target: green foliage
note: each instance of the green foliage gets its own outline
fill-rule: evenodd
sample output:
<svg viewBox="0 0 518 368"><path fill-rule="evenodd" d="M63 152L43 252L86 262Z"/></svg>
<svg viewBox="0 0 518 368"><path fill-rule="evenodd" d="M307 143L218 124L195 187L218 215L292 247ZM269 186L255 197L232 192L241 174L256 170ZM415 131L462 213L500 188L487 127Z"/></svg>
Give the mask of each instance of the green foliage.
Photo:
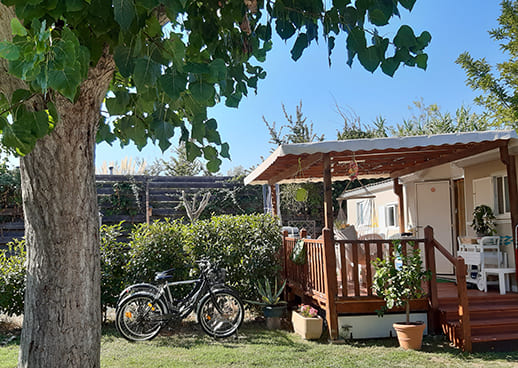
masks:
<svg viewBox="0 0 518 368"><path fill-rule="evenodd" d="M207 175L209 172L200 161L199 159L189 160L187 156L186 144L180 144L174 148L175 156L171 156L169 160L157 159L155 161L148 171L149 174L154 175L181 176L188 176Z"/></svg>
<svg viewBox="0 0 518 368"><path fill-rule="evenodd" d="M266 78L266 72L255 62L263 62L272 46L273 29L284 41L293 40L291 55L294 60L299 59L307 47L318 40L320 33L327 42L329 62L337 38L344 36L348 53L347 64L351 66L356 56L364 68L372 72L381 66L383 72L392 76L401 64L426 69L427 54L423 53L431 38L426 31L417 36L409 26L401 26L392 42L374 28L386 25L393 16L399 16L399 5L410 11L416 1L334 1L331 5L319 0L300 1L286 0L270 2L233 0L223 1L92 0L59 2L43 1L1 0L4 5L14 7L17 18L11 24L12 40L0 40L0 56L9 62L9 73L26 82L28 88L8 96L0 95L0 127L4 144L21 155L29 153L37 140L51 131L59 118L54 106L58 93L73 102L77 99L81 84L87 77L89 68L96 66L101 57L115 61L115 69L106 104L109 114L117 118L113 126L102 120L97 139L111 143L118 138L123 146L133 141L141 149L150 139L166 151L175 135L186 144L187 156L191 159L203 156L210 171L218 171L222 158L229 158L228 145L220 140L215 119L209 119L207 109L222 101L229 107L238 107L241 98L257 88L258 80ZM13 124L4 117L8 112L13 118Z"/></svg>
<svg viewBox="0 0 518 368"><path fill-rule="evenodd" d="M394 241L394 252L390 255L388 259L377 259L372 262L375 268L372 288L376 295L384 299L387 304L377 313L381 316L387 310L396 307L405 307L406 311L406 323L409 324L409 300L423 298L426 294L422 282L429 280L431 276L430 271L423 270L420 250L412 248L405 254L402 249L402 244L398 241Z"/></svg>
<svg viewBox="0 0 518 368"><path fill-rule="evenodd" d="M113 184L113 193L106 197L101 197L100 202L101 206L107 208L103 211L105 215L127 215L134 216L141 212L141 203L139 194L141 190L140 186L132 178L126 181L117 182Z"/></svg>
<svg viewBox="0 0 518 368"><path fill-rule="evenodd" d="M283 283L279 288L277 277L273 283L270 282L268 278L264 278L264 282L262 284L259 280L256 284L256 287L261 299L261 302L251 301L251 303L264 306L274 306L288 303L285 301L281 301L281 295L286 285L286 279Z"/></svg>
<svg viewBox="0 0 518 368"><path fill-rule="evenodd" d="M7 162L7 159L0 163L0 209L13 209L22 216L22 206L21 185L20 172L18 168L14 169L9 169ZM14 219L10 215L7 219ZM1 220L4 220L3 215Z"/></svg>
<svg viewBox="0 0 518 368"><path fill-rule="evenodd" d="M483 236L487 236L496 234L495 218L494 214L492 210L489 206L485 205L480 205L475 207L473 213L473 218L471 226L476 233Z"/></svg>
<svg viewBox="0 0 518 368"><path fill-rule="evenodd" d="M177 280L185 279L188 275L189 267L191 263L188 252L184 249L190 240L187 235L187 229L188 225L184 225L180 220L170 220L166 219L165 221L157 221L150 224L137 224L131 234L130 248L129 253L129 261L126 267L127 277L128 283L141 282L153 282L156 271L157 272L173 268L177 270L175 274Z"/></svg>
<svg viewBox="0 0 518 368"><path fill-rule="evenodd" d="M0 313L4 313L10 316L23 314L23 305L25 289L26 268L25 267L26 258L25 239L10 242L7 249L0 249Z"/></svg>
<svg viewBox="0 0 518 368"><path fill-rule="evenodd" d="M234 184L227 188L211 189L211 198L207 206L200 217L202 219L208 219L212 216L217 215L242 215L262 213L263 209L262 186L258 185L244 185L241 177L234 177L229 184Z"/></svg>
<svg viewBox="0 0 518 368"><path fill-rule="evenodd" d="M516 69L518 65L518 47L516 30L518 25L518 1L514 0L501 1L502 12L498 19L499 27L489 31L490 37L500 43L500 49L508 56L507 60L492 66L487 62L485 58L475 59L467 52L461 54L456 61L465 71L467 77L466 84L474 90L479 90L482 94L475 99L476 103L486 108L492 118L494 126L505 126L517 129L518 113L518 81L516 77Z"/></svg>
<svg viewBox="0 0 518 368"><path fill-rule="evenodd" d="M280 228L275 219L268 215L252 215L230 216L225 215L213 217L209 220L198 221L187 229L189 234L187 246L188 252L192 259L207 258L227 269L227 282L238 290L243 298L250 299L257 299L257 292L255 286L255 282L263 277L272 278L279 272L280 268L277 253L281 245L281 237Z"/></svg>
<svg viewBox="0 0 518 368"><path fill-rule="evenodd" d="M126 276L125 267L129 259L128 253L129 247L127 243L119 240L124 231L121 223L111 226L103 225L100 230L101 278L101 304L104 311L108 307L115 307L119 295L126 283Z"/></svg>

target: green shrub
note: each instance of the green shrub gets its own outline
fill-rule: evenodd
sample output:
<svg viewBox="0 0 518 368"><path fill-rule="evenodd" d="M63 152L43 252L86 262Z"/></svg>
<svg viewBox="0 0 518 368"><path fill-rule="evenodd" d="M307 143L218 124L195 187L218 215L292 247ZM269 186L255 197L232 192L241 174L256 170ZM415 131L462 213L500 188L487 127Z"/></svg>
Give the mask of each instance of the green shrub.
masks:
<svg viewBox="0 0 518 368"><path fill-rule="evenodd" d="M100 236L101 242L100 246L101 262L101 303L104 312L107 307L115 307L118 296L122 290L126 283L126 272L125 267L129 259L129 244L118 240L123 233L123 222L111 226L103 225L100 230Z"/></svg>
<svg viewBox="0 0 518 368"><path fill-rule="evenodd" d="M8 244L8 249L0 250L0 313L4 313L8 315L19 315L23 313L23 306L25 287L26 270L25 265L26 257L25 242L24 238L20 240L16 239Z"/></svg>
<svg viewBox="0 0 518 368"><path fill-rule="evenodd" d="M238 290L243 298L254 299L258 297L254 283L264 277L274 277L279 272L280 266L277 256L281 243L280 227L275 219L268 215L248 215L234 216L225 215L213 217L209 220L199 221L189 227L189 234L188 251L193 259L207 258L227 269L227 282Z"/></svg>
<svg viewBox="0 0 518 368"><path fill-rule="evenodd" d="M166 219L165 221L156 221L151 224L137 224L131 234L129 261L127 265L126 270L129 282L152 282L156 272L172 268L177 270L176 278L181 279L188 276L189 267L190 261L184 249L184 245L187 244L185 226L178 220L170 220Z"/></svg>

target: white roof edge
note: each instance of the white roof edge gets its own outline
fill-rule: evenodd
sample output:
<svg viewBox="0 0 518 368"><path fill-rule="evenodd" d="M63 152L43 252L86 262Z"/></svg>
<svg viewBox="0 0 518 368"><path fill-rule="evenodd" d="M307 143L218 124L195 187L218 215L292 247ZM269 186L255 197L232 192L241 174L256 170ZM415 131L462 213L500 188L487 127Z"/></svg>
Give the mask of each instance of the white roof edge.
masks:
<svg viewBox="0 0 518 368"><path fill-rule="evenodd" d="M377 192L385 190L393 187L393 179L387 179L376 183L372 183L358 187L343 192L336 198L339 200L345 200L352 196L356 196L362 192L365 192L366 188L369 192Z"/></svg>
<svg viewBox="0 0 518 368"><path fill-rule="evenodd" d="M245 186L252 183L259 175L274 163L277 158L291 154L293 155L338 152L346 150L355 151L361 150L363 151L407 148L429 146L436 146L488 141L518 139L517 133L513 130L490 130L492 131L474 132L463 132L421 136L397 137L357 139L338 141L328 141L308 143L288 144L281 145L264 161L244 179ZM258 181L253 184L267 183L267 181Z"/></svg>

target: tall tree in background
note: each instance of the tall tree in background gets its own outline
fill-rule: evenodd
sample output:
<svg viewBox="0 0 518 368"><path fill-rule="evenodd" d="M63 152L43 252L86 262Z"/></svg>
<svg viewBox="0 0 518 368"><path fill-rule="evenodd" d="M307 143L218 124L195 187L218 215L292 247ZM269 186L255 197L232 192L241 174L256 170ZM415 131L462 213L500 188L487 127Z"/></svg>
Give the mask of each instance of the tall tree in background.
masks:
<svg viewBox="0 0 518 368"><path fill-rule="evenodd" d="M296 1L218 0L203 1L169 0L86 0L82 1L18 0L0 0L0 127L3 145L21 156L22 190L28 249L27 287L19 367L82 367L95 368L100 366L100 325L101 320L98 215L95 186L94 150L96 142L119 140L122 146L133 142L141 149L150 140L167 150L174 135L184 142L189 160L204 156L210 171L218 171L222 158L229 158L229 145L221 140L216 121L208 117L207 108L221 101L230 107L237 107L240 100L267 74L255 61L262 62L271 48L273 29L283 41L294 40L290 56L297 61L307 47L321 36L327 41L329 59L337 38L343 36L347 49L347 65L357 59L365 69L372 72L379 68L391 77L401 64L426 68L427 56L423 51L432 38L427 31L417 36L408 25L401 26L391 41L373 28L386 25L393 16L399 16L399 8L412 9L416 0L360 1L335 0L330 5L321 0ZM99 115L104 99L109 114L118 118L112 125ZM167 32L161 27L169 23Z"/></svg>
<svg viewBox="0 0 518 368"><path fill-rule="evenodd" d="M175 155L170 157L169 160L160 159L156 159L149 169L145 171L149 175L187 176L209 175L211 174L205 167L201 161L197 158L189 160L187 154L187 150L184 143L180 143L179 145L173 148Z"/></svg>
<svg viewBox="0 0 518 368"><path fill-rule="evenodd" d="M462 53L455 62L465 70L467 77L466 85L483 93L475 99L476 103L486 108L489 113L494 125L518 128L518 79L516 78L518 65L518 1L512 1L506 0L501 3L502 11L498 21L501 26L488 32L491 38L499 43L501 48L508 56L507 61L502 62L493 67L483 58L475 59L467 52Z"/></svg>

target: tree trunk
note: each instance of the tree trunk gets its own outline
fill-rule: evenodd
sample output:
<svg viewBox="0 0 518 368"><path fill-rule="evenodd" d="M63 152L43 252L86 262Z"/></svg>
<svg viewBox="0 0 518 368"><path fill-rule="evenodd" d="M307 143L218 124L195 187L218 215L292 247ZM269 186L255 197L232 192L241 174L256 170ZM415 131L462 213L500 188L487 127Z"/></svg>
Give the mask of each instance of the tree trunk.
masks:
<svg viewBox="0 0 518 368"><path fill-rule="evenodd" d="M24 318L18 367L83 367L94 368L100 366L101 311L100 304L100 262L98 216L94 161L95 139L101 103L106 93L113 71L113 62L110 57L102 57L96 68L91 68L87 82L83 82L77 102L73 104L62 97L57 97L56 105L61 119L51 134L38 141L33 151L21 160L22 192L24 205L25 227L28 252L27 281Z"/></svg>

